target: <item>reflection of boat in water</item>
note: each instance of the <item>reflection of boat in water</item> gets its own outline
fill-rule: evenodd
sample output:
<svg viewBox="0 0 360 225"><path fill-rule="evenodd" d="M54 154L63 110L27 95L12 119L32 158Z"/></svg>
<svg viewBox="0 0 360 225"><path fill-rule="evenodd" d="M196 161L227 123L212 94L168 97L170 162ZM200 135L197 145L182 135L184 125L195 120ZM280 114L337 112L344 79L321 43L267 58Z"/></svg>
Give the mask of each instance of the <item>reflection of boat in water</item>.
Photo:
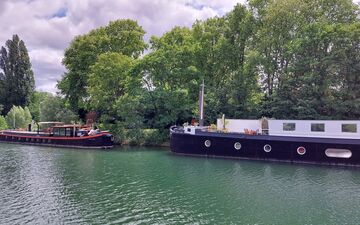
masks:
<svg viewBox="0 0 360 225"><path fill-rule="evenodd" d="M43 122L38 124L43 125L48 127L41 130L38 125L37 131L29 131L7 130L0 131L0 142L4 142L22 144L38 145L49 146L61 147L80 148L109 148L113 147L113 135L106 131L92 130L88 127L79 125L64 125L63 123L55 122Z"/></svg>
<svg viewBox="0 0 360 225"><path fill-rule="evenodd" d="M223 119L218 119L216 127L194 126L188 126L178 127L174 126L170 128L170 143L171 151L175 153L182 154L205 156L238 158L264 160L295 162L317 164L360 166L360 133L358 128L360 127L360 121L290 120L227 120ZM200 123L203 118L200 114ZM200 112L204 111L200 108Z"/></svg>

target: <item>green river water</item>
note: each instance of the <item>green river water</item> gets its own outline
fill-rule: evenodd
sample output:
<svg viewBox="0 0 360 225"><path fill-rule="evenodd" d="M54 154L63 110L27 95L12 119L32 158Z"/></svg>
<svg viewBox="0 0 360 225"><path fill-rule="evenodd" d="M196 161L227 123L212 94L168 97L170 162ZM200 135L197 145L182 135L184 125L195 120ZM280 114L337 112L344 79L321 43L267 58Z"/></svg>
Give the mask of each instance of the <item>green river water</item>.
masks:
<svg viewBox="0 0 360 225"><path fill-rule="evenodd" d="M4 144L0 144L0 224L360 224L360 169L287 164L256 161L218 159L178 156L170 153L168 148L116 148L112 150L78 150Z"/></svg>

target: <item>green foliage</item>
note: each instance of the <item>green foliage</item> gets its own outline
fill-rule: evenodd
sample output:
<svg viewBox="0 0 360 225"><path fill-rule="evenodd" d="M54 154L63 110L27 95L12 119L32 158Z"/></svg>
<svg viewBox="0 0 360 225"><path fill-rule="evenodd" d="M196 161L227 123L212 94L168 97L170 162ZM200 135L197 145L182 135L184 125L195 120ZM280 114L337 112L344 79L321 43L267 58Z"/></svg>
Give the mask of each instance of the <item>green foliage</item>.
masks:
<svg viewBox="0 0 360 225"><path fill-rule="evenodd" d="M40 107L42 102L49 97L51 97L51 94L46 92L40 92L36 91L32 94L30 103L28 107L30 111L32 116L33 116L34 121L40 122Z"/></svg>
<svg viewBox="0 0 360 225"><path fill-rule="evenodd" d="M168 129L164 130L154 129L147 129L143 131L144 133L144 141L143 145L148 146L155 146L160 145L167 141L169 137Z"/></svg>
<svg viewBox="0 0 360 225"><path fill-rule="evenodd" d="M151 37L151 44L152 52L144 57L140 62L136 64L134 71L139 72L143 78L144 90L143 88L141 101L144 108L144 112L143 116L145 120L146 127L160 129L168 128L175 122L190 119L192 110L196 108L197 102L198 90L201 78L195 66L195 54L197 46L190 29L186 28L175 27L172 31L165 33L161 38Z"/></svg>
<svg viewBox="0 0 360 225"><path fill-rule="evenodd" d="M34 77L27 49L24 42L17 35L13 35L12 40L6 41L5 47L2 47L0 51L0 103L4 106L3 110L3 114L7 113L13 105L17 105L23 107L28 105L30 101L30 98L34 90Z"/></svg>
<svg viewBox="0 0 360 225"><path fill-rule="evenodd" d="M144 138L144 134L142 129L138 129L136 128L134 129L130 129L126 131L126 138L128 142L127 144L134 146L138 145L142 145Z"/></svg>
<svg viewBox="0 0 360 225"><path fill-rule="evenodd" d="M224 113L230 117L258 117L256 108L260 103L261 93L259 90L256 66L254 56L258 56L251 49L251 43L256 27L254 22L255 18L245 6L237 5L233 11L221 18L212 18L205 21L195 23L193 27L193 36L199 43L199 47L194 60L197 62L196 66L200 74L204 76L206 87L206 117L211 124L218 116Z"/></svg>
<svg viewBox="0 0 360 225"><path fill-rule="evenodd" d="M28 108L27 107L23 108L20 106L13 106L6 116L5 118L8 125L8 127L10 127L14 129L20 129L18 128L25 129L26 129L29 123L30 124L32 121L32 117Z"/></svg>
<svg viewBox="0 0 360 225"><path fill-rule="evenodd" d="M5 117L4 117L0 115L0 130L4 130L8 128L8 127Z"/></svg>
<svg viewBox="0 0 360 225"><path fill-rule="evenodd" d="M359 41L358 30L360 26L359 16L359 8L350 1L345 0L337 1L316 1L304 2L295 0L291 1L279 0L269 4L265 12L264 21L265 25L259 30L259 34L264 34L263 38L259 39L257 48L263 57L262 63L263 73L266 77L264 87L267 91L270 101L263 104L270 115L277 118L316 119L357 119L360 115L356 103L360 97L359 93L360 83L358 79L359 70L358 61L360 54L358 45Z"/></svg>
<svg viewBox="0 0 360 225"><path fill-rule="evenodd" d="M126 93L129 93L135 85L136 80L130 76L129 72L132 67L133 59L127 56L122 55L118 53L106 53L99 56L97 61L91 68L91 72L89 76L87 92L90 97L89 106L90 109L94 109L106 112L112 112L113 108L113 104L107 104L110 102L115 103L115 101ZM140 85L140 82L137 83Z"/></svg>
<svg viewBox="0 0 360 225"><path fill-rule="evenodd" d="M75 110L86 107L85 106L84 98L88 97L86 89L88 82L88 76L91 72L91 67L96 63L99 56L104 53L118 53L129 57L136 58L146 49L146 45L143 39L145 32L134 20L118 20L113 22L110 22L108 26L93 30L87 34L77 37L71 42L70 46L66 49L63 61L67 71L59 82L57 87L60 89L61 93L65 95L71 106Z"/></svg>
<svg viewBox="0 0 360 225"><path fill-rule="evenodd" d="M44 122L47 121L55 121L67 123L74 123L78 121L79 120L77 115L73 113L70 109L66 108L64 99L58 96L53 96L49 94L40 102L40 121Z"/></svg>
<svg viewBox="0 0 360 225"><path fill-rule="evenodd" d="M103 130L108 130L113 134L114 138L114 143L119 145L124 144L124 143L126 139L126 132L123 126L123 125L118 122L114 122L116 123L104 123L100 124L100 129Z"/></svg>

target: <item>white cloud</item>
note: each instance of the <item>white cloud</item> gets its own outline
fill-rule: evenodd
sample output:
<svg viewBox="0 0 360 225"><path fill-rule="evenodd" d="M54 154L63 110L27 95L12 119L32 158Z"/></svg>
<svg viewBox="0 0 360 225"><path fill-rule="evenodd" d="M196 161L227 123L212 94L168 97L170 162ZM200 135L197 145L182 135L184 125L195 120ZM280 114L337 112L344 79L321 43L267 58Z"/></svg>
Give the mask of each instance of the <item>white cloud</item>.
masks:
<svg viewBox="0 0 360 225"><path fill-rule="evenodd" d="M169 30L175 26L191 26L196 19L204 19L218 15L222 15L231 10L237 2L244 2L244 0L214 0L210 1L206 0L155 0L151 1L145 0L51 0L0 0L0 46L3 46L7 40L11 38L13 34L18 34L25 42L28 48L35 75L36 85L38 90L55 92L56 80L60 79L65 70L61 63L64 50L72 39L77 35L83 34L97 27L106 25L112 20L127 18L137 20L147 33L146 38L152 35L160 35Z"/></svg>
<svg viewBox="0 0 360 225"><path fill-rule="evenodd" d="M55 88L57 81L64 70L63 66L61 65L61 61L63 57L63 50L57 50L49 48L45 48L43 49L36 49L29 52L34 72L36 76L36 82L37 90L51 92L55 92Z"/></svg>

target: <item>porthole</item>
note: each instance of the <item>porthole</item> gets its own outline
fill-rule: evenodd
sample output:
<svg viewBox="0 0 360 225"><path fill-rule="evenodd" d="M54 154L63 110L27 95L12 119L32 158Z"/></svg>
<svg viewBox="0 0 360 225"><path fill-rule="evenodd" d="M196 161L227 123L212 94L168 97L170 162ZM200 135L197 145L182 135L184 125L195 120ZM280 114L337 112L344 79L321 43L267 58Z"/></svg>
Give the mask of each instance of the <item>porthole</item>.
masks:
<svg viewBox="0 0 360 225"><path fill-rule="evenodd" d="M204 143L204 144L206 147L210 147L211 145L211 141L210 140L206 140Z"/></svg>
<svg viewBox="0 0 360 225"><path fill-rule="evenodd" d="M326 149L325 153L327 157L336 158L350 158L352 156L352 152L350 150L346 149L341 149L329 148L327 149Z"/></svg>
<svg viewBox="0 0 360 225"><path fill-rule="evenodd" d="M240 150L242 146L241 147L241 143L237 142L234 144L234 148L237 150Z"/></svg>
<svg viewBox="0 0 360 225"><path fill-rule="evenodd" d="M272 149L271 145L267 144L265 146L264 144L263 150L268 153L272 150Z"/></svg>
<svg viewBox="0 0 360 225"><path fill-rule="evenodd" d="M305 147L303 147L301 146L297 148L297 152L299 155L303 155L307 152L306 151Z"/></svg>

